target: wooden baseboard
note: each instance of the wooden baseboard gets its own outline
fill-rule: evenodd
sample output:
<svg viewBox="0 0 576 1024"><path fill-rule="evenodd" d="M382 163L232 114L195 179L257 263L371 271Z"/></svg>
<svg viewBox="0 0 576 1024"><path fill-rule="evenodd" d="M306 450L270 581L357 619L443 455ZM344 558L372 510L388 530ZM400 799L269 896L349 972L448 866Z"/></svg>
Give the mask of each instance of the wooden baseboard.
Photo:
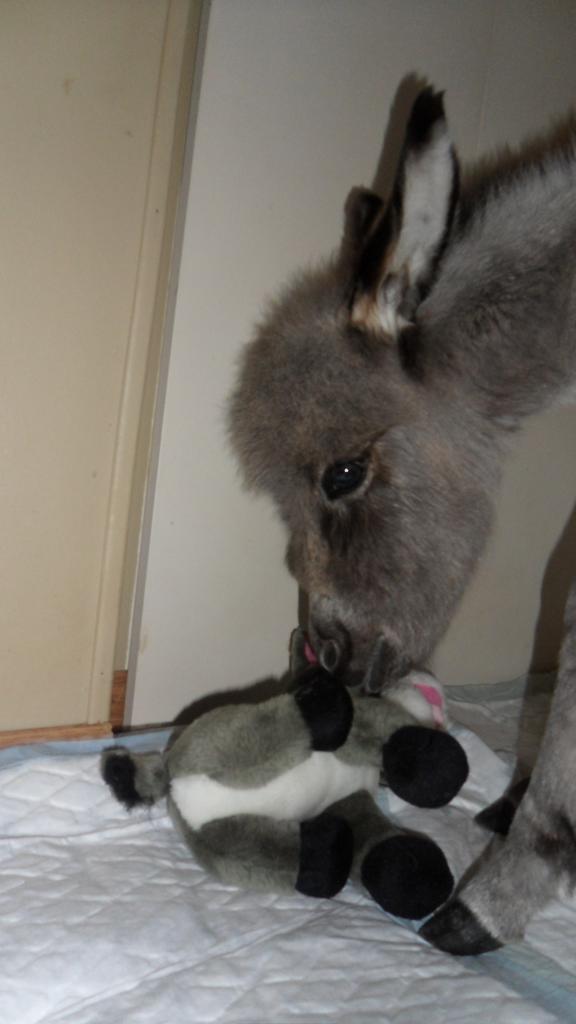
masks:
<svg viewBox="0 0 576 1024"><path fill-rule="evenodd" d="M110 723L114 729L120 729L124 724L124 719L128 677L128 670L115 670L113 677L110 708Z"/></svg>
<svg viewBox="0 0 576 1024"><path fill-rule="evenodd" d="M94 725L79 725L50 727L9 731L0 731L0 748L21 745L33 744L52 741L67 740L93 739L113 736L112 723L101 723Z"/></svg>
<svg viewBox="0 0 576 1024"><path fill-rule="evenodd" d="M126 670L116 670L114 674L112 688L110 708L110 718L108 722L92 725L84 724L0 731L0 748L62 740L94 739L113 736L113 730L122 728L124 717L128 674Z"/></svg>

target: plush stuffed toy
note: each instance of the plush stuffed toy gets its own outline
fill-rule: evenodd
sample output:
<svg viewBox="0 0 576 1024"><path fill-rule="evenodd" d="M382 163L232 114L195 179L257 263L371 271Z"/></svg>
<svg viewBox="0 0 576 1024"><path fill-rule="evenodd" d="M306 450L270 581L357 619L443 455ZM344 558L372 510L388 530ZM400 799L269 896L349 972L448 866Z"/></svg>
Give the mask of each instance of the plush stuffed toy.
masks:
<svg viewBox="0 0 576 1024"><path fill-rule="evenodd" d="M116 796L128 809L167 797L173 821L199 862L224 883L269 891L296 891L314 897L335 896L352 874L384 910L401 918L422 919L449 897L454 881L442 851L431 839L395 825L384 816L373 799L382 776L394 793L418 807L435 808L450 802L465 781L469 769L464 751L449 733L419 725L409 711L385 698L355 696L316 664L302 674L293 690L257 704L229 705L210 710L184 729L163 753L135 754L122 747L107 748L102 757L102 774Z"/></svg>
<svg viewBox="0 0 576 1024"><path fill-rule="evenodd" d="M391 688L387 688L386 694L391 701L409 711L420 724L441 728L448 728L448 717L443 687L437 678L429 671L413 669ZM290 639L290 676L292 680L299 677L310 666L318 664L318 659L308 640L307 634L300 626L292 631Z"/></svg>

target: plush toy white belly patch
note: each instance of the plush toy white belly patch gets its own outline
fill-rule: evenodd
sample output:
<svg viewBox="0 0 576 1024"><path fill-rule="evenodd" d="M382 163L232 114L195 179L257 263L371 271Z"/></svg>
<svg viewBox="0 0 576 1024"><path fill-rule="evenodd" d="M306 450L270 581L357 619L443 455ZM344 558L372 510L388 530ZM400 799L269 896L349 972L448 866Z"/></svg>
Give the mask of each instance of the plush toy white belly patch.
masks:
<svg viewBox="0 0 576 1024"><path fill-rule="evenodd" d="M256 814L279 820L294 820L301 821L314 817L336 801L364 789L374 796L378 788L379 772L377 767L352 765L341 760L332 753L315 751L306 760L263 786L252 788L241 788L224 785L203 774L177 777L171 781L171 795L181 815L191 828L198 829L210 821L238 814Z"/></svg>

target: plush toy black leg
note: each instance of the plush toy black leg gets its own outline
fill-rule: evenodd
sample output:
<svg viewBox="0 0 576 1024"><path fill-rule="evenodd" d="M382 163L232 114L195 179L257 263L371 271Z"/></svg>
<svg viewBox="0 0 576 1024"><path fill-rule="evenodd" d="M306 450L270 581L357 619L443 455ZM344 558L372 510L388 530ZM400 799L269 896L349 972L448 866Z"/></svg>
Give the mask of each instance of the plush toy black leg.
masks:
<svg viewBox="0 0 576 1024"><path fill-rule="evenodd" d="M443 853L433 841L424 836L404 831L388 821L367 791L353 795L331 806L330 812L346 819L353 830L355 847L353 874L365 887L375 901L388 913L408 919L419 919L429 914L448 899L453 887L453 878Z"/></svg>
<svg viewBox="0 0 576 1024"><path fill-rule="evenodd" d="M424 808L432 808L447 805L457 794L468 776L468 764L465 752L456 739L447 733L421 726L403 726L393 734L383 748L383 768L386 782L395 794L413 805Z"/></svg>
<svg viewBox="0 0 576 1024"><path fill-rule="evenodd" d="M326 813L306 822L279 821L253 814L235 815L208 823L198 830L193 830L185 823L174 804L170 801L170 809L175 823L198 861L212 874L225 884L271 892L300 892L306 895L325 898L333 896L345 885L350 872L353 854L352 831L346 822Z"/></svg>
<svg viewBox="0 0 576 1024"><path fill-rule="evenodd" d="M449 898L453 887L453 878L443 853L433 840L418 834L398 834L392 835L373 846L363 860L361 871L362 882L375 901L388 913L408 919L420 919L430 914Z"/></svg>
<svg viewBox="0 0 576 1024"><path fill-rule="evenodd" d="M296 888L300 892L306 895L326 898L334 896L342 889L348 879L352 867L354 842L351 826L343 819L325 812L317 817L301 823L300 828L301 843L300 848L300 862Z"/></svg>

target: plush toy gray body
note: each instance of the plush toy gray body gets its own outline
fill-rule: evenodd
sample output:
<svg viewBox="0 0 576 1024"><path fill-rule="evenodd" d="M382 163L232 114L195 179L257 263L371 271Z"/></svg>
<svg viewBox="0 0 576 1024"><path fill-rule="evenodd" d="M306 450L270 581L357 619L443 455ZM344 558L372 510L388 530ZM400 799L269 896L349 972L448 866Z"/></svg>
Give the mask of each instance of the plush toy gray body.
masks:
<svg viewBox="0 0 576 1024"><path fill-rule="evenodd" d="M128 808L167 796L173 820L199 862L226 884L275 891L298 891L314 897L334 896L353 873L385 911L407 918L423 918L448 897L454 881L441 850L431 839L399 828L386 819L373 799L382 773L395 793L421 807L441 806L453 798L467 776L467 762L463 750L451 735L418 725L409 713L386 699L356 697L319 667L309 670L293 693L286 693L259 704L226 706L210 711L185 728L164 753L136 755L121 747L107 749L103 755L102 774L116 795Z"/></svg>

